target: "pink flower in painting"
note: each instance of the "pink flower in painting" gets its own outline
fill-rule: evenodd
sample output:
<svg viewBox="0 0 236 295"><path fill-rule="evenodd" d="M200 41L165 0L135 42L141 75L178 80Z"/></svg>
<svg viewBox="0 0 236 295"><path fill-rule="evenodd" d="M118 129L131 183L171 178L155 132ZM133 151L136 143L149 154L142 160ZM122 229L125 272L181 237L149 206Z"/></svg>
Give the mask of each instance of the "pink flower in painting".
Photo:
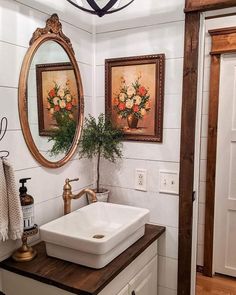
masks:
<svg viewBox="0 0 236 295"><path fill-rule="evenodd" d="M119 103L118 107L120 111L121 110L124 110L125 108L125 104L123 103Z"/></svg>
<svg viewBox="0 0 236 295"><path fill-rule="evenodd" d="M66 105L66 109L70 111L71 109L72 111L72 106L73 108L72 103L67 103Z"/></svg>
<svg viewBox="0 0 236 295"><path fill-rule="evenodd" d="M138 94L141 96L145 96L147 94L147 90L144 86L140 86L138 90Z"/></svg>
<svg viewBox="0 0 236 295"><path fill-rule="evenodd" d="M59 105L55 105L54 108L55 113L56 112L60 111L60 109Z"/></svg>

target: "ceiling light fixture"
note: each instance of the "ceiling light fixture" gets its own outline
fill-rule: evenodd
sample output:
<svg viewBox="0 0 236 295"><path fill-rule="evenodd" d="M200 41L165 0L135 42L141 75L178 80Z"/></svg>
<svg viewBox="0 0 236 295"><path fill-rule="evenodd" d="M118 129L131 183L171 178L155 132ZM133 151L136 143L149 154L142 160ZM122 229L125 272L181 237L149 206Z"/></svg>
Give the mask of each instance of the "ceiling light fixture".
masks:
<svg viewBox="0 0 236 295"><path fill-rule="evenodd" d="M104 16L106 14L110 14L121 10L125 8L131 4L135 0L130 0L124 5L120 7L119 8L120 0L111 0L107 1L101 0L67 0L69 3L81 10L92 14L97 15L100 17ZM101 5L105 2L104 6L102 7L101 8L98 4L100 1ZM91 10L89 7L89 6L92 8Z"/></svg>

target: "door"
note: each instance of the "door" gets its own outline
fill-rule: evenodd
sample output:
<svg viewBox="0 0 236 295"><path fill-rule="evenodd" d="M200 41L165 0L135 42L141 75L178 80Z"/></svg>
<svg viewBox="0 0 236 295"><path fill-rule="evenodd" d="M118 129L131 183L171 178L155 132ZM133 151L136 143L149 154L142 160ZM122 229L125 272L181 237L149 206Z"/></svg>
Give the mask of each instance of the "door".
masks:
<svg viewBox="0 0 236 295"><path fill-rule="evenodd" d="M214 231L215 235L214 244L214 272L224 274L236 277L236 54L231 54L229 55L222 55L221 63L219 104L218 119L217 142L216 182L215 189L215 220Z"/></svg>
<svg viewBox="0 0 236 295"><path fill-rule="evenodd" d="M129 284L130 290L129 294L132 295L157 295L157 256L151 260L147 266L133 278Z"/></svg>

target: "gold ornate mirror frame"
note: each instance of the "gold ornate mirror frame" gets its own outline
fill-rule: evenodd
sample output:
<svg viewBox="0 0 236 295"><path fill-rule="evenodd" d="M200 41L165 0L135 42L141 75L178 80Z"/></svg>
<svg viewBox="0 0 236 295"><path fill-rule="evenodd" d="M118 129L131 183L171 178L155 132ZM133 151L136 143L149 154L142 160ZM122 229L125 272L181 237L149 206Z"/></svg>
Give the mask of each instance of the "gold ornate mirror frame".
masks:
<svg viewBox="0 0 236 295"><path fill-rule="evenodd" d="M58 14L53 14L46 22L45 28L39 28L34 32L29 44L31 44L24 58L21 69L19 81L18 100L19 113L22 130L26 143L33 157L43 166L49 168L57 168L62 166L68 162L72 157L76 150L81 133L84 113L84 102L82 82L79 70L72 45L69 38L65 36L62 30L62 26L57 15ZM78 118L76 130L73 142L67 154L60 160L56 162L52 162L46 159L39 151L32 137L28 120L28 110L27 83L31 62L38 48L45 42L50 40L57 42L66 52L74 68L74 71L77 84L78 94L78 100L79 104L78 109Z"/></svg>

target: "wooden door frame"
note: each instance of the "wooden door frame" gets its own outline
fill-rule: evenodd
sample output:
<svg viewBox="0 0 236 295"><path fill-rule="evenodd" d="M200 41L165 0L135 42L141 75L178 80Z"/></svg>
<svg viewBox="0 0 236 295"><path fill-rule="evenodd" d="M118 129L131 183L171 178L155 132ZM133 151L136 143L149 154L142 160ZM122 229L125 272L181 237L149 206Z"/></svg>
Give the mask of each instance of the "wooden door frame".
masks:
<svg viewBox="0 0 236 295"><path fill-rule="evenodd" d="M220 66L221 58L221 54L232 53L236 53L236 27L231 28L227 28L211 30L209 32L212 40L211 57L210 87L209 106L208 133L207 165L206 199L205 218L205 226L204 249L204 262L203 273L206 275L211 277L213 274L213 253L214 231L214 219L215 197L215 186L216 166L217 144L218 109L219 103Z"/></svg>
<svg viewBox="0 0 236 295"><path fill-rule="evenodd" d="M198 67L199 36L200 22L200 12L217 9L227 8L236 6L235 0L186 0L185 12L186 16L185 21L185 34L184 57L183 82L182 110L181 131L180 171L179 200L179 234L178 241L179 245L178 260L178 280L177 295L190 295L191 291L191 271L192 249L192 228L193 206L194 174L194 158L195 136L195 126L197 99Z"/></svg>

